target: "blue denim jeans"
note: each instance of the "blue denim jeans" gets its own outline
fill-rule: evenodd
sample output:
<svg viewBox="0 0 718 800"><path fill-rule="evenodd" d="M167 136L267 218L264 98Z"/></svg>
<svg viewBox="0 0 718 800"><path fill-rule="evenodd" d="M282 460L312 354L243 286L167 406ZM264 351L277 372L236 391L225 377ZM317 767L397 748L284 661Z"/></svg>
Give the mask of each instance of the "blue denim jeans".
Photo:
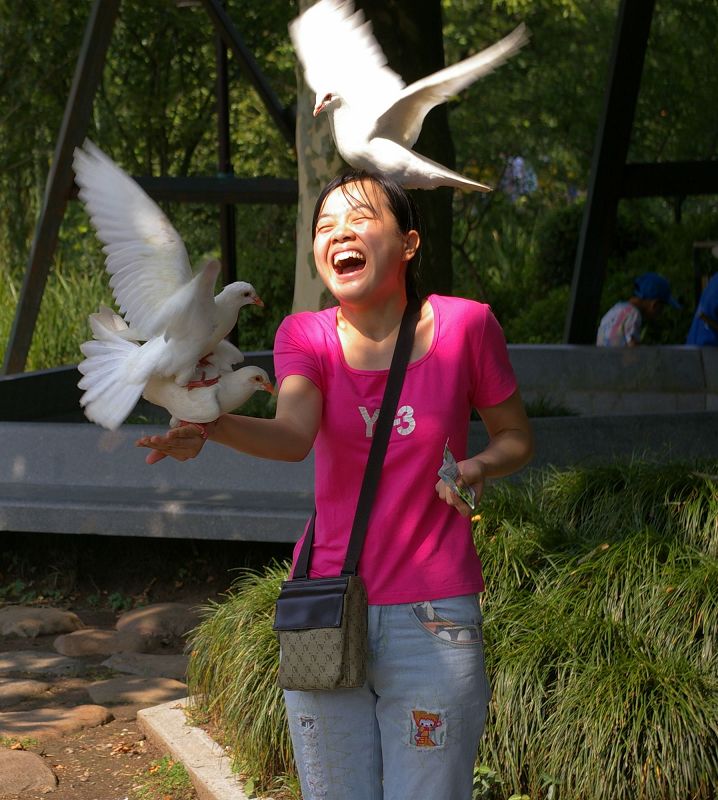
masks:
<svg viewBox="0 0 718 800"><path fill-rule="evenodd" d="M421 603L369 607L369 657L367 682L362 688L312 692L284 691L291 736L304 800L407 800L420 797L435 800L471 800L473 769L490 695L484 667L481 611L475 594Z"/></svg>

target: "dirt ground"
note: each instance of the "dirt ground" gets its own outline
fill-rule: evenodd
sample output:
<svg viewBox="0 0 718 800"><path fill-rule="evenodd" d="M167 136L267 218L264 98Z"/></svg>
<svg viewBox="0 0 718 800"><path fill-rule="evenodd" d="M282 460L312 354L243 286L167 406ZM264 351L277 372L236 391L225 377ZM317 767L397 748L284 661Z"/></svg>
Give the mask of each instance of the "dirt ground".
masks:
<svg viewBox="0 0 718 800"><path fill-rule="evenodd" d="M242 569L260 569L274 559L282 560L290 556L290 545L265 545L244 543L65 535L3 534L0 552L0 605L7 603L50 605L73 611L88 625L112 628L119 614L138 605L161 602L178 602L203 605L209 600L220 600ZM52 794L23 795L22 800L38 800L50 797L54 800L139 800L137 784L155 761L165 755L144 739L134 719L119 717L110 723L60 738L25 744L26 748L43 756L60 781ZM78 678L42 679L53 683L53 696L64 706L89 702ZM51 650L54 636L31 640L0 637L0 651L32 649ZM196 800L195 792L152 795L150 800ZM2 795L2 800L9 800L14 796Z"/></svg>

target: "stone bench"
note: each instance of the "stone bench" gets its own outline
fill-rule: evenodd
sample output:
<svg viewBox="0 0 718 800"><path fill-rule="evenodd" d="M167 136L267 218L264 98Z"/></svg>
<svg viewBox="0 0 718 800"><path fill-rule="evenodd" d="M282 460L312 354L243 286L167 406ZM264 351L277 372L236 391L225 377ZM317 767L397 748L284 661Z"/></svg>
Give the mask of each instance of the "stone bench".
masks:
<svg viewBox="0 0 718 800"><path fill-rule="evenodd" d="M313 457L299 464L274 462L248 457L209 442L200 458L183 464L167 459L151 467L144 462L145 451L133 446L139 435L167 429L165 425L124 425L114 434L82 421L76 369L68 367L25 375L0 377L0 531L63 533L290 542L297 539L313 506ZM620 351L573 345L512 345L511 356L525 399L550 401L580 412L582 416L533 419L536 440L534 468L552 464L559 467L641 457L656 460L687 460L718 457L718 348L659 347ZM482 424L471 423L468 452L478 452L486 442ZM247 360L271 371L271 353L256 353ZM164 421L146 403L142 413L154 413L153 421Z"/></svg>
<svg viewBox="0 0 718 800"><path fill-rule="evenodd" d="M147 451L133 446L140 435L166 430L159 426L124 425L114 433L86 423L0 422L0 531L89 534L179 538L295 542L313 508L313 456L300 463L272 462L243 455L209 441L199 458L182 463L167 458L151 467L143 461ZM530 468L601 463L636 457L660 461L718 457L718 411L676 414L556 417L533 420L537 454ZM470 425L468 449L471 454L485 447L486 436L482 423Z"/></svg>
<svg viewBox="0 0 718 800"><path fill-rule="evenodd" d="M583 345L547 345L509 344L510 357L524 398L528 403L544 403L548 406L560 406L580 415L656 414L709 411L718 411L718 348L703 348L679 346L650 346L634 348L600 348ZM61 367L27 374L0 376L0 420L84 421L79 404L81 393L77 386L79 375L75 367ZM272 351L246 353L246 363L261 366L273 375ZM137 410L154 422L166 422L167 416L141 400Z"/></svg>
<svg viewBox="0 0 718 800"><path fill-rule="evenodd" d="M63 533L287 542L296 541L313 507L313 462L311 457L300 463L272 462L246 456L209 441L200 457L182 464L169 458L150 466L143 460L149 451L133 446L139 436L167 430L158 426L124 425L114 433L93 425L80 423L0 422L0 531Z"/></svg>
<svg viewBox="0 0 718 800"><path fill-rule="evenodd" d="M718 348L704 348L680 346L650 346L631 348L600 348L582 345L518 345L509 345L510 356L524 398L528 403L540 401L562 406L578 414L595 415L630 414L661 414L679 412L718 411Z"/></svg>

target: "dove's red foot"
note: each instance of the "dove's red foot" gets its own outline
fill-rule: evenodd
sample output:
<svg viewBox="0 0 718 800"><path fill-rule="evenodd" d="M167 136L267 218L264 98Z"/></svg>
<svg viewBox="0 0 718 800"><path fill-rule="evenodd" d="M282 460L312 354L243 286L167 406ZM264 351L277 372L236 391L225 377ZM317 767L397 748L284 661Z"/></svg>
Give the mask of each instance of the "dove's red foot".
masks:
<svg viewBox="0 0 718 800"><path fill-rule="evenodd" d="M191 381L186 384L185 388L189 391L193 389L203 387L207 387L216 384L219 380L219 375L211 379L206 379L205 376L206 373L203 370L201 379L196 381Z"/></svg>
<svg viewBox="0 0 718 800"><path fill-rule="evenodd" d="M210 352L198 360L197 364L198 366L205 367L210 365L211 363L209 360L210 356L214 353Z"/></svg>

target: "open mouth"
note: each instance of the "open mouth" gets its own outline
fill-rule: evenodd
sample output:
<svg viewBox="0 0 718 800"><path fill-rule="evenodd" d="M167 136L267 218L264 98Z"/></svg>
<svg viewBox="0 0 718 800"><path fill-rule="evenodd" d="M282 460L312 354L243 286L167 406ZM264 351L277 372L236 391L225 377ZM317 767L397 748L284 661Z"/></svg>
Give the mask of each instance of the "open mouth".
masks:
<svg viewBox="0 0 718 800"><path fill-rule="evenodd" d="M333 266L336 273L340 275L345 275L359 271L365 266L366 260L365 256L356 250L341 251L333 256Z"/></svg>

